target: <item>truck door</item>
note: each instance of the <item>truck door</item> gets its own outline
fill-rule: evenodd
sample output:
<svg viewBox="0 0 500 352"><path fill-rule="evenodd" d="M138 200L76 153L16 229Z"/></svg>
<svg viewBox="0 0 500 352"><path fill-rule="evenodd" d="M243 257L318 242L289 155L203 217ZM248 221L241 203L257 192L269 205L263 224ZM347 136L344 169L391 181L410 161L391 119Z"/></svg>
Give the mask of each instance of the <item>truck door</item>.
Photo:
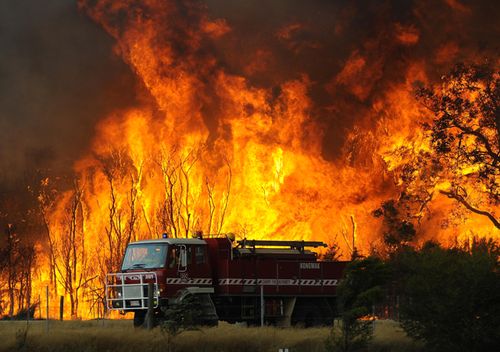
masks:
<svg viewBox="0 0 500 352"><path fill-rule="evenodd" d="M166 292L169 297L173 296L181 289L187 286L191 286L189 281L191 276L191 252L188 245L180 244L178 245L169 245L169 249L167 258L166 283Z"/></svg>
<svg viewBox="0 0 500 352"><path fill-rule="evenodd" d="M207 245L193 245L188 247L188 257L191 257L191 261L188 270L191 281L191 285L198 286L203 286L212 285L211 270L210 264L208 258Z"/></svg>

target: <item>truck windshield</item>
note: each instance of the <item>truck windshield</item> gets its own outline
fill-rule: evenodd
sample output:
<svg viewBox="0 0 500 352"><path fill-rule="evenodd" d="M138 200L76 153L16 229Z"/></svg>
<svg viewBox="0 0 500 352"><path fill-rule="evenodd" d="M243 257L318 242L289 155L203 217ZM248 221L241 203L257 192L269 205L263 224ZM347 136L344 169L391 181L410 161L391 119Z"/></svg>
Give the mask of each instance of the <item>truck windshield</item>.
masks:
<svg viewBox="0 0 500 352"><path fill-rule="evenodd" d="M165 267L167 250L167 244L132 244L127 247L121 270L153 268L161 268Z"/></svg>

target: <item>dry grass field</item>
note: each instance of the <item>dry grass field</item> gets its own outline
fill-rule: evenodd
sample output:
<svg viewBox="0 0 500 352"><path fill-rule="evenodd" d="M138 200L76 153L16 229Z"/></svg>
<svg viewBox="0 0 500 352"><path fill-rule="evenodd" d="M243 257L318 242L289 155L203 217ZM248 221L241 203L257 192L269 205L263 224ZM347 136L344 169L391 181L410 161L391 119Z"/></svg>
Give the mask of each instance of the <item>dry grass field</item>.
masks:
<svg viewBox="0 0 500 352"><path fill-rule="evenodd" d="M104 321L50 321L48 333L45 321L30 322L28 326L26 322L18 322L0 321L0 352L14 351L79 352L107 351L134 352L160 351L177 352L191 351L202 352L258 352L278 352L280 348L288 348L290 352L326 352L325 341L329 334L329 328L298 329L294 328L254 327L250 328L222 323L217 327L183 332L173 337L156 328L151 331L133 328L131 322L126 320L108 320ZM401 351L416 352L422 350L404 334L394 321L376 321L375 336L367 351Z"/></svg>

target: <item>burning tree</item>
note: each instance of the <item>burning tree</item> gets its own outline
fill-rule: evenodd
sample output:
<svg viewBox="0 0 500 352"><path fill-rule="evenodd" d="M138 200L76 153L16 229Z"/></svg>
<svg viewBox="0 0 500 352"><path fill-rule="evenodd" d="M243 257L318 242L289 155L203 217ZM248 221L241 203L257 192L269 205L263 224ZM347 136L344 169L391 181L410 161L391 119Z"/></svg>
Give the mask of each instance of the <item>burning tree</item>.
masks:
<svg viewBox="0 0 500 352"><path fill-rule="evenodd" d="M142 172L142 164L135 168L131 160L125 152L121 150L112 150L110 153L100 158L100 162L101 170L109 186L108 217L108 223L104 229L106 237L106 244L107 250L105 262L102 266L103 273L109 272L115 270L119 267L124 250L130 241L137 238L136 230L138 219L138 185Z"/></svg>
<svg viewBox="0 0 500 352"><path fill-rule="evenodd" d="M433 121L425 126L430 133L432 152L430 163L435 163L435 180L444 181L439 187L439 192L457 201L471 212L487 217L496 228L500 229L500 221L494 210L500 203L500 117L499 102L500 98L499 71L487 64L479 65L469 65L459 64L450 73L444 76L442 84L431 88L420 88L417 93L419 100L435 114Z"/></svg>
<svg viewBox="0 0 500 352"><path fill-rule="evenodd" d="M442 83L429 87L420 86L416 91L416 97L432 115L423 119L423 138L394 148L387 156L400 162L393 169L394 180L399 190L399 197L385 201L372 215L383 218L383 232L384 242L390 252L412 242L424 219L428 218L431 213L431 204L438 201L436 195L441 194L459 203L468 211L481 216L500 230L500 221L495 211L500 203L500 116L498 104L500 91L498 71L489 64L458 64L449 74L442 76ZM453 210L446 216L459 219L459 210Z"/></svg>
<svg viewBox="0 0 500 352"><path fill-rule="evenodd" d="M33 241L26 237L38 231L36 217L28 201L22 202L14 198L7 197L0 206L5 212L0 211L0 223L4 231L0 236L0 316L4 314L12 319L15 315L26 314L29 308L33 308L33 303L31 299L33 286L33 280L37 255L36 247Z"/></svg>
<svg viewBox="0 0 500 352"><path fill-rule="evenodd" d="M53 288L54 293L58 293L59 286L69 298L71 317L76 318L78 314L80 301L82 295L81 291L85 289L88 282L93 279L89 270L89 260L87 251L85 225L86 218L85 207L83 200L84 188L79 184L78 180L74 180L72 190L66 192L58 199L56 190L50 190L49 178L42 180L40 192L38 198L41 214L43 219L49 247L49 259L50 267L49 273L50 283ZM53 219L49 219L49 213L56 214Z"/></svg>
<svg viewBox="0 0 500 352"><path fill-rule="evenodd" d="M0 314L2 314L4 309L1 304L5 291L8 304L8 315L11 319L16 312L19 313L31 307L32 273L35 260L35 248L31 245L22 243L17 233L13 224L8 224L5 230L6 240L6 247L0 249L0 282L5 281L5 288L0 287Z"/></svg>
<svg viewBox="0 0 500 352"><path fill-rule="evenodd" d="M391 200L384 202L381 207L373 212L374 217L384 217L384 225L383 240L389 251L392 252L398 250L407 245L414 239L416 232L413 223L411 222L409 208L405 204L405 194L402 195L398 202Z"/></svg>
<svg viewBox="0 0 500 352"><path fill-rule="evenodd" d="M166 231L175 237L188 237L190 232L205 230L207 234L220 233L222 229L229 199L231 184L231 169L229 161L225 160L228 172L225 181L225 188L219 194L216 180L218 176L212 177L208 173L204 175L205 183L204 189L199 189L200 182L196 182L196 164L200 162L200 158L206 157L207 149L202 146L189 150L182 155L179 151L179 147L175 145L170 148L162 147L156 159L156 167L159 168L163 187L163 196L158 204L156 217L157 227L157 233ZM208 207L201 205L205 199Z"/></svg>

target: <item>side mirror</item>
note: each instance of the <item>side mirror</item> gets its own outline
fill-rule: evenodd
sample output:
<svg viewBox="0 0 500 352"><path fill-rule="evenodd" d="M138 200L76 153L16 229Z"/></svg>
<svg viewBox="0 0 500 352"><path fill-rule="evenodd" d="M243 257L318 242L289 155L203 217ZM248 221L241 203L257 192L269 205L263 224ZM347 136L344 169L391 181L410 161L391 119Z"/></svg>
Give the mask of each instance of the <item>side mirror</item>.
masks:
<svg viewBox="0 0 500 352"><path fill-rule="evenodd" d="M179 264L178 271L186 271L188 263L187 262L187 250L185 246L181 246L183 247L180 247L179 259Z"/></svg>

